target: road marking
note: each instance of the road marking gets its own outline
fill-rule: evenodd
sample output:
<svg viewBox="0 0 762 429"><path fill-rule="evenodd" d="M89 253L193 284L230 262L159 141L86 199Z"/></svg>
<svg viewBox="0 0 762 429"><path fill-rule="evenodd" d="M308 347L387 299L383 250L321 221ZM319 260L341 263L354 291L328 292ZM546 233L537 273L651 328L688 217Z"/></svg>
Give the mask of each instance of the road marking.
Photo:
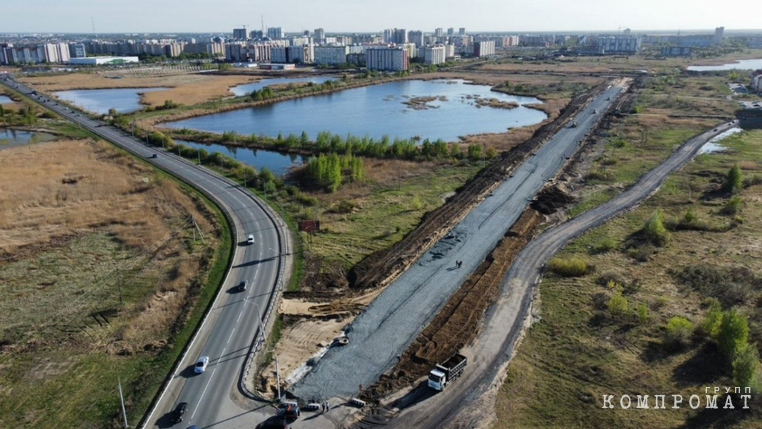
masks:
<svg viewBox="0 0 762 429"><path fill-rule="evenodd" d="M239 311L239 315L237 321L237 322L239 321L243 313L243 307L240 313ZM245 309L245 306L244 307Z"/></svg>
<svg viewBox="0 0 762 429"><path fill-rule="evenodd" d="M201 395L192 415L191 416L191 421L194 417L196 412L200 407L199 407L202 401L206 391L214 376L216 372L216 368L215 368L212 373Z"/></svg>
<svg viewBox="0 0 762 429"><path fill-rule="evenodd" d="M235 330L235 328L233 328L229 337L226 344L229 343L229 342L232 337ZM240 316L239 317L240 319Z"/></svg>

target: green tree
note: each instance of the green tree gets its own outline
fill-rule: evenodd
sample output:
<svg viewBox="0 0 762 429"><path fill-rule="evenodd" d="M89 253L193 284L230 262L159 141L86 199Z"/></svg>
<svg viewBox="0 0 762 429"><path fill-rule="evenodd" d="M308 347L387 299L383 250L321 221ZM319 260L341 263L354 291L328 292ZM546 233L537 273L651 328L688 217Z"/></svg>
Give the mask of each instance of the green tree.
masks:
<svg viewBox="0 0 762 429"><path fill-rule="evenodd" d="M734 307L723 314L717 338L720 350L730 359L734 359L738 351L747 344L749 331L746 318L738 312Z"/></svg>
<svg viewBox="0 0 762 429"><path fill-rule="evenodd" d="M738 349L735 357L732 362L733 368L733 379L735 386L742 387L754 387L756 391L756 386L752 386L756 378L759 367L759 355L756 346L750 344L746 344Z"/></svg>
<svg viewBox="0 0 762 429"><path fill-rule="evenodd" d="M0 105L0 117L4 116L5 114L5 110L1 103Z"/></svg>
<svg viewBox="0 0 762 429"><path fill-rule="evenodd" d="M738 193L742 188L742 175L740 169L736 163L728 172L725 181L723 185L723 190L730 193Z"/></svg>
<svg viewBox="0 0 762 429"><path fill-rule="evenodd" d="M686 213L683 218L682 223L685 225L692 225L696 221L697 217L694 209L691 206L686 212Z"/></svg>
<svg viewBox="0 0 762 429"><path fill-rule="evenodd" d="M657 209L646 222L644 229L644 234L647 241L657 246L663 246L669 241L669 234L663 224L663 217L661 209Z"/></svg>
<svg viewBox="0 0 762 429"><path fill-rule="evenodd" d="M470 160L475 161L480 159L482 155L482 149L481 145L477 144L470 144L467 149L468 157Z"/></svg>
<svg viewBox="0 0 762 429"><path fill-rule="evenodd" d="M711 302L702 322L700 326L704 332L711 337L717 338L722 320L722 310L720 302L717 299L711 298Z"/></svg>
<svg viewBox="0 0 762 429"><path fill-rule="evenodd" d="M308 136L306 132L307 131L302 131L300 139L300 144L303 145L303 146L308 144L309 140Z"/></svg>
<svg viewBox="0 0 762 429"><path fill-rule="evenodd" d="M694 329L694 324L684 317L674 316L667 321L664 338L666 343L673 346L681 346L687 343Z"/></svg>
<svg viewBox="0 0 762 429"><path fill-rule="evenodd" d="M453 158L460 158L461 156L461 152L459 144L456 143L451 145L450 150L450 156Z"/></svg>
<svg viewBox="0 0 762 429"><path fill-rule="evenodd" d="M497 156L497 152L495 148L491 146L489 147L488 147L485 153L485 156L489 159L493 159Z"/></svg>

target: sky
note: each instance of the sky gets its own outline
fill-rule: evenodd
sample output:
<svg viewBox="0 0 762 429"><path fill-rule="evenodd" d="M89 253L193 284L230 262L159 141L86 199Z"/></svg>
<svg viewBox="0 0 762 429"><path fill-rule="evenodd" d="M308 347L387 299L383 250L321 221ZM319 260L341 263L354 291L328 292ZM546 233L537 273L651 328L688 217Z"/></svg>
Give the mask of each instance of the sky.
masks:
<svg viewBox="0 0 762 429"><path fill-rule="evenodd" d="M719 25L729 29L756 29L762 27L762 20L758 0L735 0L725 9L718 0L405 0L364 0L136 0L3 0L0 10L0 33L17 32L49 32L92 33L94 24L96 33L191 32L232 32L233 28L245 25L250 29L260 29L262 15L267 27L281 27L287 32L298 32L308 29L323 28L328 32L378 32L385 28L400 28L433 32L435 28L464 27L470 32L489 31L512 32L555 31L617 31L620 27L641 30L713 29Z"/></svg>

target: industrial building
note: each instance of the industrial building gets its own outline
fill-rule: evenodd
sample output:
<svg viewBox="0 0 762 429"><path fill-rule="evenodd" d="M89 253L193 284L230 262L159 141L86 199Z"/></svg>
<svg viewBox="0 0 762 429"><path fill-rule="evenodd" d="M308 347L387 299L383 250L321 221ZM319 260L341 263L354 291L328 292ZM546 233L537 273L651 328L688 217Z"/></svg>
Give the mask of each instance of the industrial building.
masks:
<svg viewBox="0 0 762 429"><path fill-rule="evenodd" d="M77 65L110 65L132 63L139 63L139 57L117 57L107 56L105 57L99 57L77 58L73 58L69 60L70 64Z"/></svg>

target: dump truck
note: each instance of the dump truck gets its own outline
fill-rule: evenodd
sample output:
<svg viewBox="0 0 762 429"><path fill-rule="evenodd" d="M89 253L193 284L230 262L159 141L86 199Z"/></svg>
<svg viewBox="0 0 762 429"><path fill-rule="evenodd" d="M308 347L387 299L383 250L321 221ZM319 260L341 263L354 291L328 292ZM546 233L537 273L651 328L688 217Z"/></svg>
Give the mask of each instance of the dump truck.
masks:
<svg viewBox="0 0 762 429"><path fill-rule="evenodd" d="M444 390L446 386L460 376L467 364L467 358L459 353L456 353L441 364L436 364L434 368L429 372L428 381L428 386L433 389L439 391Z"/></svg>

